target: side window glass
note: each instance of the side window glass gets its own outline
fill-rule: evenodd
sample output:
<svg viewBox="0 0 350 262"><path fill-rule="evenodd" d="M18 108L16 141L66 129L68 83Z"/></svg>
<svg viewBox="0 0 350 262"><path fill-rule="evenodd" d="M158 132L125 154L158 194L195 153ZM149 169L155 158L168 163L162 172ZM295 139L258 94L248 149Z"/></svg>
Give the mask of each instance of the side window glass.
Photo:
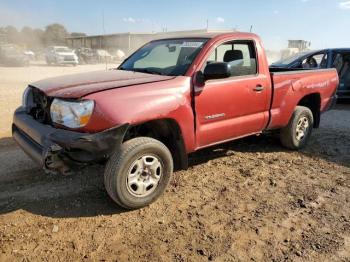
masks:
<svg viewBox="0 0 350 262"><path fill-rule="evenodd" d="M344 59L342 54L339 53L334 56L335 57L333 63L332 62L332 67L336 69L339 75L343 67L344 63Z"/></svg>
<svg viewBox="0 0 350 262"><path fill-rule="evenodd" d="M320 68L325 69L323 68L327 68L328 62L328 54L325 54L322 59L320 63Z"/></svg>
<svg viewBox="0 0 350 262"><path fill-rule="evenodd" d="M217 58L216 62L228 62L223 60L225 60L225 54L231 50L232 50L232 45L230 44L226 44L219 46L217 49Z"/></svg>
<svg viewBox="0 0 350 262"><path fill-rule="evenodd" d="M224 56L227 50L232 50L232 44L222 44L214 50L207 61L207 63L218 62L224 62Z"/></svg>
<svg viewBox="0 0 350 262"><path fill-rule="evenodd" d="M232 42L224 43L216 48L211 54L207 60L207 64L215 62L223 62L231 64L231 75L232 77L249 75L253 75L257 74L257 59L255 50L255 46L253 41L234 41Z"/></svg>
<svg viewBox="0 0 350 262"><path fill-rule="evenodd" d="M322 68L326 68L327 64L327 55L323 53L319 53L321 54L316 54L307 58L303 60L302 64L302 68L309 69Z"/></svg>

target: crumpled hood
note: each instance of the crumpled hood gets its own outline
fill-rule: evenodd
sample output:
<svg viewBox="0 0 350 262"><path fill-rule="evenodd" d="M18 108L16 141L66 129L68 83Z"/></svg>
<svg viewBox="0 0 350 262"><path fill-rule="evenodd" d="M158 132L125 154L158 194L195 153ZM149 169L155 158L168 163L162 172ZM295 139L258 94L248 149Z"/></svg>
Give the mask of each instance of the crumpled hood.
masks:
<svg viewBox="0 0 350 262"><path fill-rule="evenodd" d="M174 76L168 76L154 75L135 72L118 70L110 70L108 71L97 71L50 78L38 81L30 85L39 89L44 92L47 96L65 98L80 98L89 94L98 92L110 89L155 82L163 81L175 78Z"/></svg>

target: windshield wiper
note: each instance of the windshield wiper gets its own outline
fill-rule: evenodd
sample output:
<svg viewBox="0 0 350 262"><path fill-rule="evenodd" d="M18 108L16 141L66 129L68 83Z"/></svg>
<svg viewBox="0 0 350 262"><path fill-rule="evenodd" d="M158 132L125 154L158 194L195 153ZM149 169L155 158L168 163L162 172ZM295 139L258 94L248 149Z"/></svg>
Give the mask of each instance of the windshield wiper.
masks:
<svg viewBox="0 0 350 262"><path fill-rule="evenodd" d="M131 69L130 71L134 71L137 72L150 74L163 75L161 72L155 71L150 69L144 68L133 68L135 69Z"/></svg>
<svg viewBox="0 0 350 262"><path fill-rule="evenodd" d="M129 68L119 67L118 70L128 71L137 72L150 74L159 75L164 75L163 73L149 69L145 68Z"/></svg>

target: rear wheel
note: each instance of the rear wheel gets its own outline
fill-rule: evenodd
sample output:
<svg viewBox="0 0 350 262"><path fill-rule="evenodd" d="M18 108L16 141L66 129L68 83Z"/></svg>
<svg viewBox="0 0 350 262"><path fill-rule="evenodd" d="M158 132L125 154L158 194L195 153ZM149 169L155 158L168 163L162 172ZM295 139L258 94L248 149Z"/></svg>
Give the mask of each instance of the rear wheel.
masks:
<svg viewBox="0 0 350 262"><path fill-rule="evenodd" d="M313 115L310 109L306 107L301 106L297 106L288 125L286 127L282 128L280 134L280 138L282 145L288 148L293 150L297 150L305 147L311 135L314 123Z"/></svg>
<svg viewBox="0 0 350 262"><path fill-rule="evenodd" d="M170 152L166 146L160 142L154 139L145 137L140 137L125 142L111 157L106 166L104 178L106 190L111 198L119 205L127 209L137 209L148 205L156 200L165 190L169 182L173 172L173 160Z"/></svg>

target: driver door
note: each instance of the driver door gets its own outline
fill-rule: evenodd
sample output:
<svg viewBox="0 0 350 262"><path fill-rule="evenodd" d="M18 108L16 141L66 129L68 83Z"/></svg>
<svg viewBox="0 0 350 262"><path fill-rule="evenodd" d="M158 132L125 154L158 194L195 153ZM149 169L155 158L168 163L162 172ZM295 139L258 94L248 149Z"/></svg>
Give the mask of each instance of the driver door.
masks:
<svg viewBox="0 0 350 262"><path fill-rule="evenodd" d="M268 115L268 106L267 90L269 83L267 76L258 72L256 49L254 41L232 41L234 42L225 43L216 48L206 63L217 62L223 62L232 63L233 70L232 76L227 78L207 80L204 87L195 87L195 100L196 120L197 128L196 132L197 142L197 147L201 148L240 137L260 132L266 123Z"/></svg>

